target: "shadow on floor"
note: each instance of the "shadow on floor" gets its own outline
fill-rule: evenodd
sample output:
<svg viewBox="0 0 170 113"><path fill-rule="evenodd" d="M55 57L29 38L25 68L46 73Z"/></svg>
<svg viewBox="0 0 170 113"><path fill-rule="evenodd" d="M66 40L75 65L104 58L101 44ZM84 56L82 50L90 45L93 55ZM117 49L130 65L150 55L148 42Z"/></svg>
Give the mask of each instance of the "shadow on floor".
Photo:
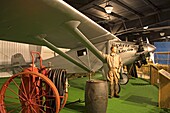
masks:
<svg viewBox="0 0 170 113"><path fill-rule="evenodd" d="M130 83L133 85L139 86L150 85L149 83Z"/></svg>
<svg viewBox="0 0 170 113"><path fill-rule="evenodd" d="M84 101L78 100L73 102L67 101L67 105L66 103L65 108L71 109L77 111L75 112L85 113L85 105L81 103L84 103Z"/></svg>
<svg viewBox="0 0 170 113"><path fill-rule="evenodd" d="M157 102L153 102L151 98L139 96L133 95L132 95L125 100L126 101L132 102L144 105L146 104L147 105L148 104L153 106L157 106L159 104Z"/></svg>

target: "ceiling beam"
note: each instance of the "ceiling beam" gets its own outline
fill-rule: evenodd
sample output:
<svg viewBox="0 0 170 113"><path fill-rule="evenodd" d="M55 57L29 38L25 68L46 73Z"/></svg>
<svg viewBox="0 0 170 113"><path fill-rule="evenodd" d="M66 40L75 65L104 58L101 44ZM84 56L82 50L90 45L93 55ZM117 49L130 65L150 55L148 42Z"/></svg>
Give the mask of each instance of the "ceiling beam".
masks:
<svg viewBox="0 0 170 113"><path fill-rule="evenodd" d="M169 16L170 10L165 9L167 10L162 10L160 14L161 20L160 22L158 18L157 14L158 16L157 12L155 13L150 14L144 17L140 18L143 25L144 26L152 25L155 24L169 20L170 20L170 14ZM125 22L127 26L128 29L130 26L130 28L134 26L137 27L141 27L141 25L139 19L138 18L136 19L125 21ZM122 21L115 23L115 25L122 24Z"/></svg>
<svg viewBox="0 0 170 113"><path fill-rule="evenodd" d="M141 20L144 26L146 26L146 25L150 27L148 28L152 31L158 31L162 29L166 30L169 29L170 29L169 25L170 27L169 21L170 23L170 15L168 15L170 12L170 10L166 10L164 11L162 10L161 14L160 12L161 21L158 21L157 13L141 18ZM124 30L122 26L121 29L118 31L117 32L120 36L122 31L123 33L124 31L123 35L125 32L128 33L128 28L131 31L137 29L142 29L144 28L140 26L140 22L139 19L133 19L135 20L130 20L125 22L127 28L125 29ZM121 22L114 24L114 26L119 26L123 24L124 23Z"/></svg>
<svg viewBox="0 0 170 113"><path fill-rule="evenodd" d="M155 11L159 11L157 12L161 11L154 3L149 0L142 0Z"/></svg>
<svg viewBox="0 0 170 113"><path fill-rule="evenodd" d="M102 16L94 15L95 14L90 14L86 12L83 12L83 14L84 14L90 18L96 20L95 22L100 21L105 21L107 19Z"/></svg>
<svg viewBox="0 0 170 113"><path fill-rule="evenodd" d="M103 3L103 0L92 0L94 1L90 2L87 4L78 9L79 11L83 11L91 8L95 6L93 5L97 5Z"/></svg>
<svg viewBox="0 0 170 113"><path fill-rule="evenodd" d="M126 5L118 0L109 0L119 5L124 8L130 12L131 12L136 15L140 17L143 17L144 15L142 13L138 12L127 5Z"/></svg>

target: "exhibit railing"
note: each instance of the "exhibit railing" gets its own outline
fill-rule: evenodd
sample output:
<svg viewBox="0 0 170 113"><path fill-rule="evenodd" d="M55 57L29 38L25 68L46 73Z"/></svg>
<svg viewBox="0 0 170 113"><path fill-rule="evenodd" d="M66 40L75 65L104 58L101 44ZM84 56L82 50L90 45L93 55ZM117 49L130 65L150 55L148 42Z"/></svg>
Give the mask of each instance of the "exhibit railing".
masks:
<svg viewBox="0 0 170 113"><path fill-rule="evenodd" d="M166 52L154 52L155 56L155 63L161 64L170 65L170 52L168 51Z"/></svg>

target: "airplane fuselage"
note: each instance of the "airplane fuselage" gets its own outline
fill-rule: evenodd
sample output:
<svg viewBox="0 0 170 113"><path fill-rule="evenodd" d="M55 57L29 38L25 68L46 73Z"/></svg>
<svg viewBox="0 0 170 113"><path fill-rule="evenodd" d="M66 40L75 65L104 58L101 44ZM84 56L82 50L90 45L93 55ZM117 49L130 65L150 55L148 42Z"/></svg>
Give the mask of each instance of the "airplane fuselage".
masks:
<svg viewBox="0 0 170 113"><path fill-rule="evenodd" d="M139 51L139 44L137 44L134 42L119 41L117 42L110 40L109 43L110 46L107 47L109 47L113 45L117 46L118 50L117 52L120 56L122 59L124 65L127 65L132 63L136 61L137 59L138 61L141 54L145 55L145 57L147 57L149 53L149 52L153 52L155 49L156 48L152 45L147 43L143 43L142 45L143 51ZM107 53L110 53L110 49L108 49Z"/></svg>
<svg viewBox="0 0 170 113"><path fill-rule="evenodd" d="M110 40L108 41L95 44L95 47L100 51L106 54L110 54L110 48L113 44L114 45L118 47L118 53L122 59L123 64L126 65L134 63L136 61L137 61L141 60L141 56L147 57L148 53L154 51L155 49L155 47L153 45L145 43L143 43L142 48L143 46L143 51L139 51L139 45L137 45L133 42L117 41L115 42L114 40ZM72 49L66 53L80 63L88 68L88 69L93 71L97 71L103 66L103 62L94 55L88 48L84 47L80 47L80 48ZM79 68L75 65L64 59L60 56L56 56L43 62L46 63L43 65L47 65L49 63L47 62L52 62L54 67L65 68L68 70L68 73L82 73L86 72Z"/></svg>

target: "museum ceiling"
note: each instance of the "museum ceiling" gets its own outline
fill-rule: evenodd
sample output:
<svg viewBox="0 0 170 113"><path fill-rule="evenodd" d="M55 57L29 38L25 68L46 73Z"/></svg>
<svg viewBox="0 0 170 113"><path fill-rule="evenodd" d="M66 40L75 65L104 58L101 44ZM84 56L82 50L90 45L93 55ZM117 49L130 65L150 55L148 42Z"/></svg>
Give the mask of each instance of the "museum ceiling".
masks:
<svg viewBox="0 0 170 113"><path fill-rule="evenodd" d="M143 39L147 37L151 42L158 41L169 41L170 31L170 0L63 0L87 16L106 29L119 37L120 39L124 40L128 40L132 41L137 39L135 38L143 37ZM114 8L110 14L106 13L105 8L106 5L110 5Z"/></svg>

